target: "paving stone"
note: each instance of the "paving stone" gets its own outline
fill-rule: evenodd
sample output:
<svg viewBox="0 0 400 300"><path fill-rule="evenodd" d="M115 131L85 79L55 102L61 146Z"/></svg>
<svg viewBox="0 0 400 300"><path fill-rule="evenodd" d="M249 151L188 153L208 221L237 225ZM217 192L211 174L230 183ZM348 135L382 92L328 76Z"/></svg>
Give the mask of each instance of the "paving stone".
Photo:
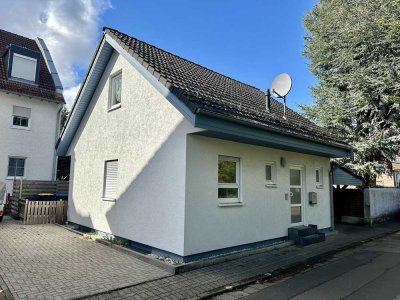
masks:
<svg viewBox="0 0 400 300"><path fill-rule="evenodd" d="M84 240L78 235L56 225L24 225L20 222L9 219L5 219L0 225L0 275L15 299L66 299L91 295L164 277L171 275L166 271L96 242Z"/></svg>

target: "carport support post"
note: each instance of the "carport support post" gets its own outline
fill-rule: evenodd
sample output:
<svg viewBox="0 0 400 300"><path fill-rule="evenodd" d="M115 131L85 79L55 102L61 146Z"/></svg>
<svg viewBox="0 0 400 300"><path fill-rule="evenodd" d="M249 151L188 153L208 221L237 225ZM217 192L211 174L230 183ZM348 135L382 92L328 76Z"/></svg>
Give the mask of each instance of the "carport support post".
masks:
<svg viewBox="0 0 400 300"><path fill-rule="evenodd" d="M329 171L329 186L330 198L330 202L331 220L331 228L333 232L335 228L333 227L335 226L334 221L334 210L333 193L333 175L332 166Z"/></svg>

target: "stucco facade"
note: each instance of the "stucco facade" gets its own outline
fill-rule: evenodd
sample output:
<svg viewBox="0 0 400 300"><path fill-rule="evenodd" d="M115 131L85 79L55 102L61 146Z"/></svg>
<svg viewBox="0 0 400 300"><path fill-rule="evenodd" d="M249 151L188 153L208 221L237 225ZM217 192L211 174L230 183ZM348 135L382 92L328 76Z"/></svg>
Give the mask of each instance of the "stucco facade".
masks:
<svg viewBox="0 0 400 300"><path fill-rule="evenodd" d="M319 228L330 228L329 174L329 158L296 153L205 137L196 135L201 129L195 128L147 79L118 52L114 51L87 109L68 151L71 158L70 196L68 214L68 221L120 237L182 257L234 246L284 237L290 224L290 203L284 198L289 189L289 169L291 165L301 166L304 180L303 194L304 224L317 224ZM241 205L221 207L218 202L217 179L218 155L239 157L241 165ZM116 201L103 200L104 166L107 160L118 160L118 188ZM122 70L121 107L108 111L110 76ZM277 187L265 187L265 162L276 162ZM323 168L323 188L317 188L314 177L316 168ZM308 206L307 196L310 191L318 192L318 205ZM280 157L285 157L286 166L280 167Z"/></svg>
<svg viewBox="0 0 400 300"><path fill-rule="evenodd" d="M184 219L186 140L186 133L195 130L166 99L121 56L115 51L110 60L68 153L71 157L70 197L68 215L69 221L180 255L184 254ZM117 200L113 202L102 200L104 169L104 161L118 158L119 166ZM108 112L109 82L109 75L122 70L122 85L121 108Z"/></svg>
<svg viewBox="0 0 400 300"><path fill-rule="evenodd" d="M5 181L7 185L7 192L11 194L13 179L7 176L8 171L9 157L21 157L26 159L25 164L25 174L23 178L29 180L53 180L55 167L55 144L58 137L59 127L59 111L62 104L57 104L53 102L18 95L10 93L0 92L0 181ZM18 129L12 126L13 122L13 106L17 106L31 109L31 116L29 129Z"/></svg>
<svg viewBox="0 0 400 300"><path fill-rule="evenodd" d="M185 216L185 255L190 255L198 253L279 238L287 236L287 229L292 226L290 216L290 201L284 197L290 191L289 180L289 171L291 167L301 167L303 176L303 225L316 224L320 230L331 226L330 219L329 158L315 156L250 145L194 135L189 135L187 139L186 205ZM219 204L217 191L218 175L218 159L220 155L240 158L240 189L241 205L223 206ZM276 186L266 185L265 176L265 163L275 163L276 169ZM315 172L317 168L322 170L323 185L317 187L315 179ZM308 192L317 192L317 205L309 205L308 200ZM285 162L284 167L279 163L282 157Z"/></svg>

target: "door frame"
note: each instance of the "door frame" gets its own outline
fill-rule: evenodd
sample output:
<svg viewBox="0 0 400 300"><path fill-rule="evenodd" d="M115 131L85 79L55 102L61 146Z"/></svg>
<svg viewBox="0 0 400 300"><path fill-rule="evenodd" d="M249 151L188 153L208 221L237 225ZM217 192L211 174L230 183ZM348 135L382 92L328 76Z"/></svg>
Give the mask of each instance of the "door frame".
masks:
<svg viewBox="0 0 400 300"><path fill-rule="evenodd" d="M305 167L302 165L289 165L289 210L290 222L290 226L293 227L306 224L305 223L305 172ZM290 182L290 171L291 169L298 170L300 170L300 182L301 194L300 192L301 200L301 204L299 205L293 205L296 206L300 206L301 208L301 222L296 223L292 223L291 220L291 206L292 208L291 199L291 194L290 189L292 186ZM300 187L298 186L294 186L292 187Z"/></svg>

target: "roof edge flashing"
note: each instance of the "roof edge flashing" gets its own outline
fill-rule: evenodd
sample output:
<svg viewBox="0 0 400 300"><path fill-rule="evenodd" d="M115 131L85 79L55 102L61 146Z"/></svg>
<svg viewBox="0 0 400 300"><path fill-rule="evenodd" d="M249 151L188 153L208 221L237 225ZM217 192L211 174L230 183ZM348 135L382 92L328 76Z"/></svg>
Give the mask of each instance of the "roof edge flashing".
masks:
<svg viewBox="0 0 400 300"><path fill-rule="evenodd" d="M39 48L43 56L46 63L46 65L51 75L57 93L62 94L63 92L63 86L61 82L60 78L53 60L49 50L48 50L47 46L42 38L36 37L35 41Z"/></svg>

